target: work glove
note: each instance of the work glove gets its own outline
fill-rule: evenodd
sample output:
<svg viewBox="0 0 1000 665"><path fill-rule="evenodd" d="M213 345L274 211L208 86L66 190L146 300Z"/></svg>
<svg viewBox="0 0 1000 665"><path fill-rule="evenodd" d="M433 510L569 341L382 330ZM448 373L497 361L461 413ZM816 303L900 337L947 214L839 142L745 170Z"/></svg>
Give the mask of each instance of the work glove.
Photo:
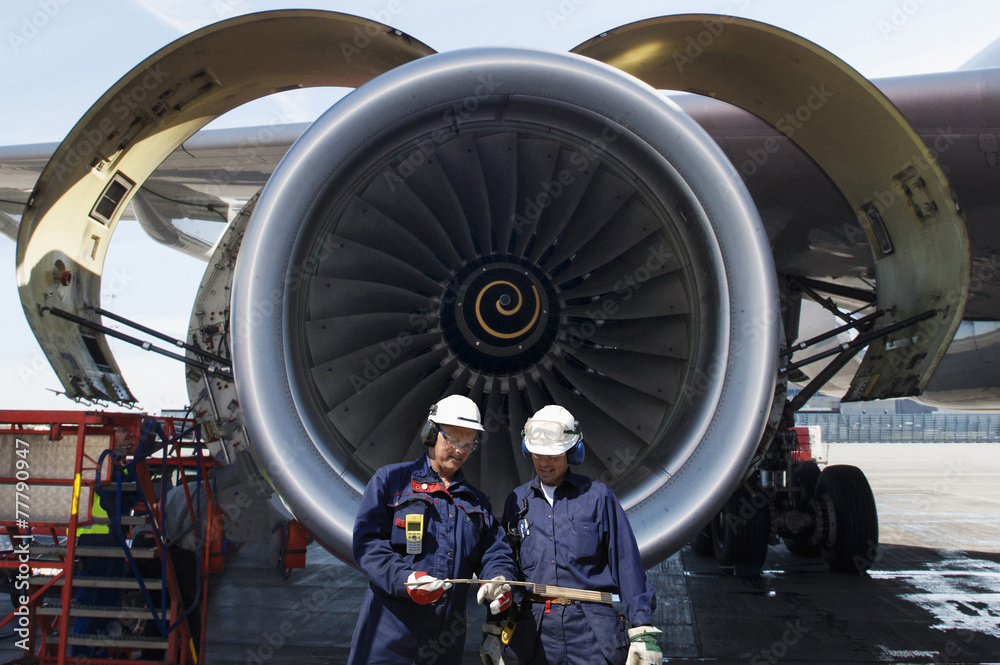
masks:
<svg viewBox="0 0 1000 665"><path fill-rule="evenodd" d="M411 599L415 602L423 605L432 603L438 600L447 589L451 588L452 584L429 575L423 571L413 571L407 579L407 583L406 590ZM419 584L411 586L409 585L417 581Z"/></svg>
<svg viewBox="0 0 1000 665"><path fill-rule="evenodd" d="M503 645L500 637L502 630L502 626L498 624L485 623L483 627L483 640L480 649L480 653L481 659L484 665L505 665L502 657Z"/></svg>
<svg viewBox="0 0 1000 665"><path fill-rule="evenodd" d="M488 600L491 613L495 615L505 610L510 606L512 599L511 589L510 584L507 584L505 579L502 575L494 577L492 580L482 584L477 594L477 602L484 605Z"/></svg>
<svg viewBox="0 0 1000 665"><path fill-rule="evenodd" d="M627 631L630 639L630 647L625 665L660 665L662 661L662 653L655 636L662 631L658 629L649 625L632 628Z"/></svg>

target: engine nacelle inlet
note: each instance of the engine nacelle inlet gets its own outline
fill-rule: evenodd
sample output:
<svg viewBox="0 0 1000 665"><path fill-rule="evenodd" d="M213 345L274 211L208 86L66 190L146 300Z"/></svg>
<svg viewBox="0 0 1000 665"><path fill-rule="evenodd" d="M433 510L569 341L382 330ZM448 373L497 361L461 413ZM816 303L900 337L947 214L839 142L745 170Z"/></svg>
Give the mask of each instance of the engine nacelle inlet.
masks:
<svg viewBox="0 0 1000 665"><path fill-rule="evenodd" d="M354 517L365 482L380 465L415 458L424 452L417 435L430 405L446 394L462 393L479 402L488 434L462 471L499 506L511 489L532 476L532 466L519 452L525 418L546 403L561 403L579 419L588 451L580 472L608 483L626 508L647 566L669 555L711 519L744 473L762 435L773 394L780 322L773 260L757 211L733 167L704 131L672 103L644 83L587 57L521 49L477 49L430 56L394 69L361 86L324 114L290 149L260 196L239 255L232 303L233 369L257 464L297 517L331 550L350 560Z"/></svg>

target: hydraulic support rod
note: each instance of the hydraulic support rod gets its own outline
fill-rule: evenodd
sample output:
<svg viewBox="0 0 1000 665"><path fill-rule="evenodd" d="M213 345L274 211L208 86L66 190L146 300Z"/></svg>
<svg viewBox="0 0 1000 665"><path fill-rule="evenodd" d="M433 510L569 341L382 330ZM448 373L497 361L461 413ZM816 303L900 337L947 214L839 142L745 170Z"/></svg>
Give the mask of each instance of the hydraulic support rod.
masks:
<svg viewBox="0 0 1000 665"><path fill-rule="evenodd" d="M208 359L224 365L229 365L229 360L181 340L177 339L116 314L99 307L92 307L91 310L100 315L108 318L155 337Z"/></svg>
<svg viewBox="0 0 1000 665"><path fill-rule="evenodd" d="M47 312L86 328L97 331L155 353L178 360L188 365L205 370L211 376L233 381L233 375L219 367L154 346L148 342L122 333L103 325L57 308L49 307L41 307L39 311L43 314Z"/></svg>

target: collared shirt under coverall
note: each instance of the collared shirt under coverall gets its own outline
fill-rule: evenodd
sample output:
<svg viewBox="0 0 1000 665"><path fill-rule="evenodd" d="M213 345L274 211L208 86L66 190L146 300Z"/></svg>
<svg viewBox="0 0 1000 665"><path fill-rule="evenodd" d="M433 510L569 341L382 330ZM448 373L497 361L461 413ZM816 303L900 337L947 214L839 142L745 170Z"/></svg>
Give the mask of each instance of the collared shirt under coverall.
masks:
<svg viewBox="0 0 1000 665"><path fill-rule="evenodd" d="M619 595L629 627L611 605L592 602L574 602L569 605L552 604L548 610L543 602L533 602L519 617L511 647L522 665L543 664L625 663L628 651L627 628L650 624L655 604L655 592L647 581L634 536L626 516L613 492L602 482L568 471L563 481L555 490L553 506L545 499L537 477L514 490L507 498L502 523L516 530L516 515L523 508L523 496L528 497L527 535L523 535L520 547L521 579L542 584L615 593Z"/></svg>
<svg viewBox="0 0 1000 665"><path fill-rule="evenodd" d="M354 529L353 550L355 561L370 579L352 641L349 665L432 663L439 665L459 664L462 660L467 626L465 611L470 584L456 584L434 603L419 605L408 596L404 584L412 571L421 571L438 578L469 578L476 572L482 580L502 575L511 580L516 573L510 547L492 512L487 497L469 484L459 470L446 490L426 455L417 461L384 466L371 477L362 498ZM421 554L406 554L405 516L417 513L424 515L424 530Z"/></svg>

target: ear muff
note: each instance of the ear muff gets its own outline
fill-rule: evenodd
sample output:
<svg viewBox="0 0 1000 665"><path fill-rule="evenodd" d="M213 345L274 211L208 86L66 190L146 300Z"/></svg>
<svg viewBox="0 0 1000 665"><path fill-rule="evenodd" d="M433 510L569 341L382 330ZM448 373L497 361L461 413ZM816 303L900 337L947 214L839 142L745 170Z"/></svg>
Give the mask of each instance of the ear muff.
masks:
<svg viewBox="0 0 1000 665"><path fill-rule="evenodd" d="M430 447L435 445L437 440L440 427L435 423L429 420L427 420L422 427L419 436L422 443L426 446Z"/></svg>
<svg viewBox="0 0 1000 665"><path fill-rule="evenodd" d="M526 445L526 437L522 430L522 435L521 450L522 454L526 459L531 460L532 458L531 454Z"/></svg>
<svg viewBox="0 0 1000 665"><path fill-rule="evenodd" d="M438 410L438 405L435 403L430 407L427 420L422 427L419 436L420 440L425 446L430 447L435 445L441 428L434 422L430 418L436 415Z"/></svg>

